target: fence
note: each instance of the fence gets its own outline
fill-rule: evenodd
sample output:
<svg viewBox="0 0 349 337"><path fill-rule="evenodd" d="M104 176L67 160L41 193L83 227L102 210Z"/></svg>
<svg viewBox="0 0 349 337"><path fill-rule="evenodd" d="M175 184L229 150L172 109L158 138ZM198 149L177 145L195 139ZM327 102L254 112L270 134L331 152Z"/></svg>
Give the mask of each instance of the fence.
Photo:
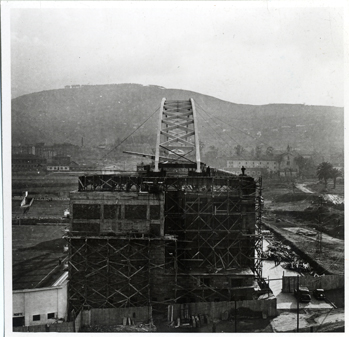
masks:
<svg viewBox="0 0 349 337"><path fill-rule="evenodd" d="M74 332L74 322L62 322L64 323L60 323L41 325L29 326L17 327L13 327L13 332Z"/></svg>
<svg viewBox="0 0 349 337"><path fill-rule="evenodd" d="M302 286L308 287L310 291L321 288L322 289L327 290L344 288L344 275L325 275L317 277L310 276L306 275L308 276L303 276L299 277L299 285ZM284 276L282 280L282 292L289 293L293 292L297 286L297 276Z"/></svg>
<svg viewBox="0 0 349 337"><path fill-rule="evenodd" d="M81 313L81 326L86 325L121 325L124 323L125 319L130 318L135 324L139 323L148 322L151 317L151 307L129 307L125 308L93 308L89 310L83 310Z"/></svg>
<svg viewBox="0 0 349 337"><path fill-rule="evenodd" d="M177 304L172 305L171 314L172 317L168 320L175 320L178 318L183 318L183 308L189 316L197 316L199 317L203 315L210 320L217 319L228 320L230 313L235 313L235 308L240 316L243 313L250 316L271 317L277 316L276 298L268 300L248 300L236 301L208 302L201 302L189 303L185 305Z"/></svg>

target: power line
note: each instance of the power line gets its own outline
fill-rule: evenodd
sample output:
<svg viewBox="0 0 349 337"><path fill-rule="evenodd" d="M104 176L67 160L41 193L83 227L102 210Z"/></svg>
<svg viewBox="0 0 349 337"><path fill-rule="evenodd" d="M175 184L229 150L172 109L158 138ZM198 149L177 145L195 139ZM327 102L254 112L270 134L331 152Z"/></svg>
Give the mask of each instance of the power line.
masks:
<svg viewBox="0 0 349 337"><path fill-rule="evenodd" d="M145 121L141 124L132 132L120 142L103 156L99 159L101 160L105 158L107 156L112 152L115 150L121 145L129 138L138 130L150 119L154 116L154 114L158 111L160 107L158 107Z"/></svg>
<svg viewBox="0 0 349 337"><path fill-rule="evenodd" d="M255 141L259 141L258 140L257 138L252 136L248 133L235 126L234 126L223 120L218 117L215 116L213 119L206 110L201 107L201 105L197 104L200 108L203 111L211 118L215 121L216 120L218 120L234 129L235 129L240 132L251 138ZM262 142L268 147L272 147L271 145L265 142ZM235 139L234 141L238 144L239 144ZM218 125L217 122L216 125ZM247 158L242 158L245 159Z"/></svg>
<svg viewBox="0 0 349 337"><path fill-rule="evenodd" d="M254 140L255 140L257 139L244 131L235 126L231 125L225 121L224 121L218 117L216 116L215 115L214 119L218 119L219 120L225 124L241 132L242 133L243 133ZM204 111L206 110L204 109L198 104L197 104L200 108L201 109L208 115L209 115L208 112Z"/></svg>
<svg viewBox="0 0 349 337"><path fill-rule="evenodd" d="M224 144L225 146L226 144L222 139L222 134L217 132L216 131L213 127L212 129L212 123L208 122L203 116L200 112L201 111L197 110L198 113L202 118L210 127L210 131L212 131L216 133L218 137L218 140L222 141ZM232 141L238 145L239 143L239 142L228 134L225 135L231 139ZM205 112L208 117L211 118L209 114L203 109L200 106L200 110L201 108L203 112ZM241 158L247 160L248 160L245 156L241 155L240 156ZM220 128L222 127L215 122L216 125Z"/></svg>

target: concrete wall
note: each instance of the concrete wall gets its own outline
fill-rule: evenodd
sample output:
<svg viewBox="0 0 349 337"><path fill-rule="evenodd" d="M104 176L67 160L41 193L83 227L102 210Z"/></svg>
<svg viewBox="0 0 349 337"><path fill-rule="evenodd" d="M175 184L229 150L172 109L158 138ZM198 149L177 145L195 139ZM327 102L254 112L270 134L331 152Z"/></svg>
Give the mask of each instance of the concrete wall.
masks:
<svg viewBox="0 0 349 337"><path fill-rule="evenodd" d="M164 198L162 194L145 193L141 194L137 192L104 192L91 193L85 192L74 192L70 193L70 199L71 223L73 231L84 231L84 227L88 228L89 223L93 224L98 223L99 227L96 234L113 231L118 234L123 233L134 232L148 234L155 229L154 234L164 236L163 226L164 220ZM85 214L77 214L78 207L86 207L86 213L89 205L92 207L99 207L98 216L94 217L90 217ZM116 211L111 218L110 213L107 217L106 207L115 205ZM143 213L132 212L132 208L138 208L143 209ZM153 211L157 208L157 212Z"/></svg>
<svg viewBox="0 0 349 337"><path fill-rule="evenodd" d="M321 288L325 290L337 289L344 288L344 275L324 275L317 277L309 276L305 276L299 277L300 286L304 286L308 287L310 291ZM288 276L284 277L283 276L282 292L288 293L293 292L297 285L297 276Z"/></svg>
<svg viewBox="0 0 349 337"><path fill-rule="evenodd" d="M20 327L15 327L13 328L13 332L74 332L74 322L65 322L61 323L53 324L45 325L47 324L41 325L28 326Z"/></svg>
<svg viewBox="0 0 349 337"><path fill-rule="evenodd" d="M228 320L228 315L231 310L235 310L235 301L225 301L223 302L206 302L188 303L189 311L189 315L204 315L208 316L210 320L215 319L224 319L225 316ZM236 301L236 309L244 308L249 309L254 312L266 315L269 317L273 317L277 316L276 298L268 300L254 300ZM181 316L181 304L173 304L173 315L174 321Z"/></svg>
<svg viewBox="0 0 349 337"><path fill-rule="evenodd" d="M81 320L81 326L88 325L123 325L123 318L130 318L136 323L143 322L147 324L151 316L151 307L130 307L128 308L94 308L87 310L82 311Z"/></svg>
<svg viewBox="0 0 349 337"><path fill-rule="evenodd" d="M56 319L48 319L46 315L53 312L58 319L62 318L66 320L67 308L67 280L61 286L32 289L19 290L13 291L13 315L22 313L25 318L25 325L27 326L49 324L54 323ZM40 315L40 320L33 321L33 315Z"/></svg>

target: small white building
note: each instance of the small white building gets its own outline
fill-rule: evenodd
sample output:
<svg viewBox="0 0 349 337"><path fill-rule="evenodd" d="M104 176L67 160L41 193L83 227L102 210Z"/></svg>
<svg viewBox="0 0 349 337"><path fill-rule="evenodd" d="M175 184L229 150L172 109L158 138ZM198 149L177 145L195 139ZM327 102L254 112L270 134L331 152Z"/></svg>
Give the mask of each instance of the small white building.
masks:
<svg viewBox="0 0 349 337"><path fill-rule="evenodd" d="M47 171L69 171L70 169L70 167L69 166L55 165L47 165Z"/></svg>
<svg viewBox="0 0 349 337"><path fill-rule="evenodd" d="M13 290L13 326L26 326L50 324L60 321L65 321L67 318L67 311L68 295L67 291L68 281L68 273L66 270L52 286L40 288L17 290Z"/></svg>

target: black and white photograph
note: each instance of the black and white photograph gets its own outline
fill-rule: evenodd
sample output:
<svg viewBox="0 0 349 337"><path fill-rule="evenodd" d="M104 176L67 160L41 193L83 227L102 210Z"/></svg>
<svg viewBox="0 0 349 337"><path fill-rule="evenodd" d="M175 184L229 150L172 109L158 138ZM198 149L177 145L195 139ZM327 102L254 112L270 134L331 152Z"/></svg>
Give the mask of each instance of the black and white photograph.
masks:
<svg viewBox="0 0 349 337"><path fill-rule="evenodd" d="M325 333L345 331L345 223L344 208L345 172L345 104L349 102L345 89L348 61L348 1L259 1L1 1L2 146L4 322L5 335L95 333Z"/></svg>

